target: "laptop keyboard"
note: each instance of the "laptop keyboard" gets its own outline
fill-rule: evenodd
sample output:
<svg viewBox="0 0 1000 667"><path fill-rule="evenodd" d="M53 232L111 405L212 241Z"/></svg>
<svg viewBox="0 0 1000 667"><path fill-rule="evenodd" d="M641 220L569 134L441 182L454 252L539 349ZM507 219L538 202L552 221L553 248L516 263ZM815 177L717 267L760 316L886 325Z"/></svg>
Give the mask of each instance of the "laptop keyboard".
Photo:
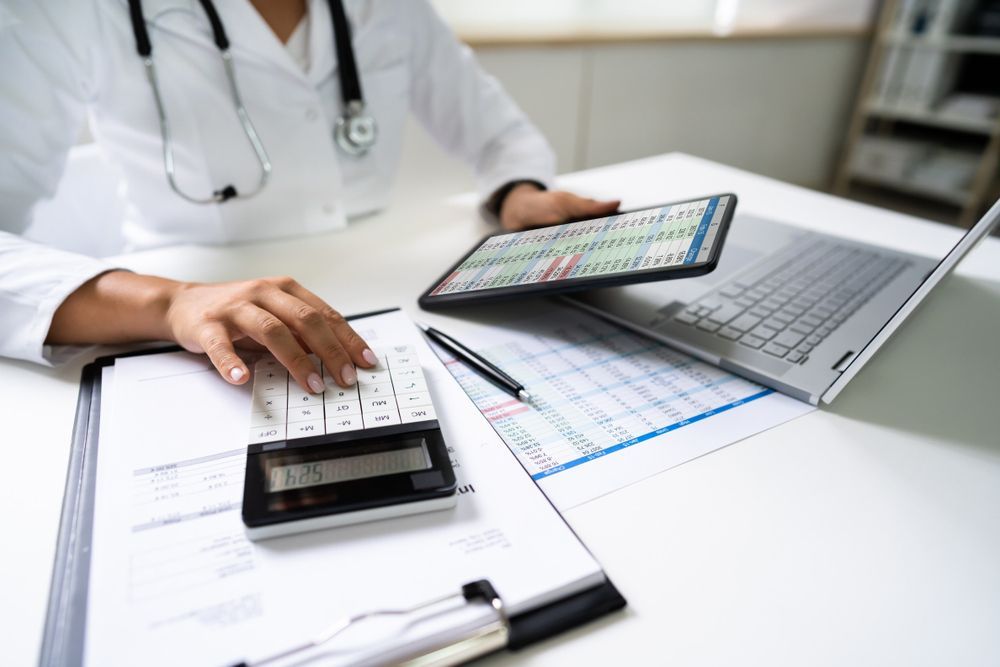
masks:
<svg viewBox="0 0 1000 667"><path fill-rule="evenodd" d="M690 304L673 318L676 322L693 327L792 363L804 363L812 350L910 263L905 260L830 240L806 237L713 292Z"/></svg>

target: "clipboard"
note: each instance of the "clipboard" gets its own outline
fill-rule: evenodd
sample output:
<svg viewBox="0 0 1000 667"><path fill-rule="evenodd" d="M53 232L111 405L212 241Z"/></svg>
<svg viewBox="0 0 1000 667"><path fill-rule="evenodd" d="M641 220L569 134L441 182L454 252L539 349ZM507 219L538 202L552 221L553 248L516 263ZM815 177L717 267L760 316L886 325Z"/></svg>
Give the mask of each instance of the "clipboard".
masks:
<svg viewBox="0 0 1000 667"><path fill-rule="evenodd" d="M71 448L47 610L39 661L40 667L75 666L83 664L87 622L87 607L99 438L102 370L122 358L179 351L179 346L165 346L98 358L83 368L71 444ZM503 632L481 633L463 639L460 645L441 647L435 662L426 661L427 656L412 656L429 664L456 664L499 650L517 650L620 609L626 605L626 601L609 579L602 584L510 617L502 614ZM348 320L391 312L397 308L349 316ZM480 590L474 596L463 590L467 600L473 597L488 597ZM480 585L485 582L472 582L466 586Z"/></svg>

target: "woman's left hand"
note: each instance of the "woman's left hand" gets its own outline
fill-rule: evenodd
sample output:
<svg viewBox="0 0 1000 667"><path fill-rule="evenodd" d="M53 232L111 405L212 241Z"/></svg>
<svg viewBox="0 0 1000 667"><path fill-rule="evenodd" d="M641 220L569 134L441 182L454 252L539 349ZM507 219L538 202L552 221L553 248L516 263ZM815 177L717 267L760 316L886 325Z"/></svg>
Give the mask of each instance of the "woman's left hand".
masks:
<svg viewBox="0 0 1000 667"><path fill-rule="evenodd" d="M616 212L621 202L617 200L601 201L583 197L564 191L545 191L530 183L522 183L514 187L504 198L499 217L501 226L507 231L516 231L562 223L569 220L592 218L610 215Z"/></svg>

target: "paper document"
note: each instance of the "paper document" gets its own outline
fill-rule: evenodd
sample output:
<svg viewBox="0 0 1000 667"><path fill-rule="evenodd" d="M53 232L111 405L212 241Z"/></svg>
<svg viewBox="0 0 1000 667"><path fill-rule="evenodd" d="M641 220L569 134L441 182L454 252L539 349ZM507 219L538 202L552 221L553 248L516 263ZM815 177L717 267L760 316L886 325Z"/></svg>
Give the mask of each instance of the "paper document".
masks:
<svg viewBox="0 0 1000 667"><path fill-rule="evenodd" d="M549 304L518 318L487 324L455 319L440 327L521 382L533 398L526 404L505 393L437 347L448 368L531 476L562 511L811 411L813 407L726 372L577 309L559 304Z"/></svg>
<svg viewBox="0 0 1000 667"><path fill-rule="evenodd" d="M124 358L105 374L87 624L86 663L92 665L223 665L267 656L307 640L346 615L377 609L404 607L459 591L463 583L488 577L515 614L604 582L603 571L507 450L401 312L394 312L354 322L372 345L415 345L453 457L461 494L454 509L297 535L253 544L246 539L240 516L251 386L233 387L223 381L205 358L181 352ZM387 650L437 639L494 617L487 606L460 605L405 624L378 624L347 636L328 647L323 664L375 664Z"/></svg>

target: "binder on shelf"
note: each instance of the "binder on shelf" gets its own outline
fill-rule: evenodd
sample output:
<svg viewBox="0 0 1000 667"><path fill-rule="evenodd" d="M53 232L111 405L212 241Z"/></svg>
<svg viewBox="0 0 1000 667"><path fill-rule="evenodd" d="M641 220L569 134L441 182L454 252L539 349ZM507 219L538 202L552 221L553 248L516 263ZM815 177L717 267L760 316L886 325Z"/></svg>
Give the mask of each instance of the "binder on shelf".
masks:
<svg viewBox="0 0 1000 667"><path fill-rule="evenodd" d="M993 32L983 29L979 16L984 10L976 0L897 0L885 4L880 12L878 37L869 59L869 80L855 109L846 149L837 168L836 190L841 194L849 193L853 181L942 202L960 209L956 222L965 227L977 218L997 169L989 160L988 142L981 139L997 133L996 120L1000 113L1000 95L992 95L987 69L969 65L971 54L986 54L997 40ZM981 147L977 150L967 149L974 141Z"/></svg>
<svg viewBox="0 0 1000 667"><path fill-rule="evenodd" d="M913 49L907 45L899 45L887 46L887 54L883 63L876 88L877 92L874 98L875 106L886 108L895 106L900 97L902 80L907 68Z"/></svg>
<svg viewBox="0 0 1000 667"><path fill-rule="evenodd" d="M914 10L916 0L900 0L896 8L889 27L889 32L892 34L900 35L905 31Z"/></svg>
<svg viewBox="0 0 1000 667"><path fill-rule="evenodd" d="M902 108L919 110L925 108L926 91L930 84L930 79L939 61L943 58L944 54L935 49L921 47L915 49L908 62L906 70L902 80L897 106Z"/></svg>
<svg viewBox="0 0 1000 667"><path fill-rule="evenodd" d="M929 34L934 38L940 39L945 38L954 32L967 17L974 4L971 0L940 0L940 5L929 28Z"/></svg>
<svg viewBox="0 0 1000 667"><path fill-rule="evenodd" d="M419 645L395 646L382 658L366 657L365 664L398 664L445 665L458 664L488 653L504 649L515 650L625 607L625 599L606 577L597 585L564 595L542 599L537 606L511 614L489 579L489 572L485 578L468 582L461 590L440 590L441 597L409 608L368 611L335 623L322 635L304 643L301 637L288 637L285 651L244 664L290 665L311 650L336 641L343 629L354 626L368 618L416 611L453 600L483 607L477 622L441 632ZM95 497L100 447L99 437L102 408L102 378L104 370L118 361L132 357L182 351L177 347L167 347L100 358L84 367L82 374L45 625L39 663L43 667L84 665L95 510ZM348 319L385 314L389 310Z"/></svg>

